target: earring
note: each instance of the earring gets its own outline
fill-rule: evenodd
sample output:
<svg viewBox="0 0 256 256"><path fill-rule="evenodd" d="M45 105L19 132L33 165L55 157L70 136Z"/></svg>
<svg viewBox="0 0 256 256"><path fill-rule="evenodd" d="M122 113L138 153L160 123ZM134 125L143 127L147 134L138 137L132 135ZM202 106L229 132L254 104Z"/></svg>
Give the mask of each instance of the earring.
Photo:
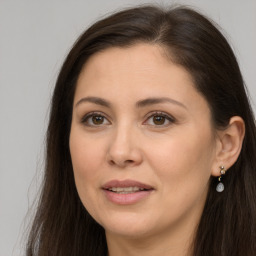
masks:
<svg viewBox="0 0 256 256"><path fill-rule="evenodd" d="M222 180L222 176L225 175L226 171L224 166L220 166L219 169L220 167L220 175L218 179L219 182L216 188L216 191L219 192L223 192L224 190L224 184L220 181Z"/></svg>

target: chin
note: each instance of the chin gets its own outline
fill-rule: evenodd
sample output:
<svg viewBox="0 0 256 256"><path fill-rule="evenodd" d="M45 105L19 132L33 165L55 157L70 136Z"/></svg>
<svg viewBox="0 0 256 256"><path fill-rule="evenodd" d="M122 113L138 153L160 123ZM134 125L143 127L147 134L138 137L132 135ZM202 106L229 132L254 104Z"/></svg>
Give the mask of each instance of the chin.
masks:
<svg viewBox="0 0 256 256"><path fill-rule="evenodd" d="M137 239L144 238L151 235L153 233L151 229L148 227L139 227L134 224L134 225L128 227L127 225L123 226L110 226L108 225L105 229L106 234L111 233L112 235L116 235L120 237L123 237L131 239Z"/></svg>
<svg viewBox="0 0 256 256"><path fill-rule="evenodd" d="M138 238L150 235L153 231L155 229L156 225L154 225L154 221L149 219L148 216L142 215L144 216L140 216L140 214L132 213L121 214L119 213L120 214L113 215L109 218L105 218L101 221L99 221L100 225L105 229L106 233L110 233L113 234L130 238Z"/></svg>

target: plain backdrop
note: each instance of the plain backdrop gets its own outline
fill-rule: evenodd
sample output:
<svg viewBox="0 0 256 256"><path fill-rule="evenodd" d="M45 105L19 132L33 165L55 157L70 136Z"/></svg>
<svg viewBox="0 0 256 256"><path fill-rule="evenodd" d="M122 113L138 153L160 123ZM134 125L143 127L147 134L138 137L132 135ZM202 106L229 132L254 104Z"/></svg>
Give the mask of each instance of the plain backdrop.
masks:
<svg viewBox="0 0 256 256"><path fill-rule="evenodd" d="M24 255L24 235L26 224L30 222L32 210L30 210L30 215L26 215L40 186L40 179L43 169L44 137L47 125L50 98L58 72L66 54L77 37L84 29L104 15L121 8L143 3L161 3L167 5L178 3L190 5L207 15L218 23L223 29L237 56L246 83L250 92L252 101L256 102L256 80L255 76L256 42L256 0L213 0L170 1L106 0L54 0L29 1L23 0L0 0L0 150L0 256Z"/></svg>

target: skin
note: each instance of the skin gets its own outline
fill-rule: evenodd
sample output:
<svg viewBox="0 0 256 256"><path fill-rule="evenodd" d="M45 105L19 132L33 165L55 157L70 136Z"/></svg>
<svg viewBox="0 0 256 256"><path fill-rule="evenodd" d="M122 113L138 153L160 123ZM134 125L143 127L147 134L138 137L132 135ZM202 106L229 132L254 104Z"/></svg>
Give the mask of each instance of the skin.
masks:
<svg viewBox="0 0 256 256"><path fill-rule="evenodd" d="M232 147L231 135L221 134L217 137L211 121L211 114L208 104L204 98L196 89L190 74L183 68L174 64L164 54L163 49L156 45L138 44L128 48L111 48L92 56L85 65L79 77L75 93L70 138L70 149L76 185L81 200L87 210L98 223L104 227L110 256L135 255L175 255L189 255L189 247L192 241L195 230L201 216L208 190L210 175L219 175L218 166L225 164L230 165L235 161L225 162ZM149 196L133 204L127 205L119 205L107 200L102 188L105 183L113 179L118 180L130 179L151 185L154 189ZM138 106L138 102L147 99L164 97L172 100L156 103L148 102L142 106ZM108 102L110 106L104 106L95 100L85 101L86 97L96 97ZM222 137L231 146L227 151L223 145ZM240 133L241 139L244 133L238 129L233 128L234 134ZM155 121L154 116L160 117L160 123ZM237 155L241 143L237 142Z"/></svg>

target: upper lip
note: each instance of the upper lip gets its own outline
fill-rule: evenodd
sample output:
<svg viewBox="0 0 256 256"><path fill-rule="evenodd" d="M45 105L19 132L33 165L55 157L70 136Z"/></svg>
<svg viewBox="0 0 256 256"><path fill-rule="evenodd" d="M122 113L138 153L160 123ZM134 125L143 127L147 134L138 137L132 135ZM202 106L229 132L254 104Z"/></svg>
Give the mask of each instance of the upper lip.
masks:
<svg viewBox="0 0 256 256"><path fill-rule="evenodd" d="M126 180L112 180L104 184L102 188L104 189L108 189L116 187L124 188L131 187L137 187L143 189L150 190L154 188L150 185L137 181L133 180L128 180L128 179Z"/></svg>

